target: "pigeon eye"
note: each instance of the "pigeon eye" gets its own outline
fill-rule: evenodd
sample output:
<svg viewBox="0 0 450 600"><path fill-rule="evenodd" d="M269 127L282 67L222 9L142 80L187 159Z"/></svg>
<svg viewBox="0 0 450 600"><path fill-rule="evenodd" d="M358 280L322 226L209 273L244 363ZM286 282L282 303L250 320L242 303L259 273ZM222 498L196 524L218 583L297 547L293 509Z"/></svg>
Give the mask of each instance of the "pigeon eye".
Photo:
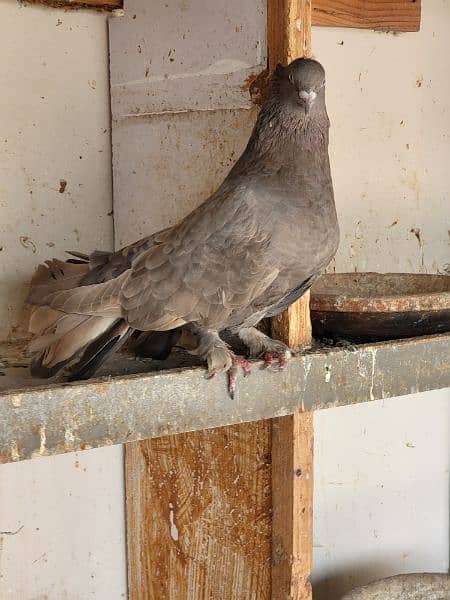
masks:
<svg viewBox="0 0 450 600"><path fill-rule="evenodd" d="M294 84L294 79L292 74L290 74L288 78L291 84Z"/></svg>
<svg viewBox="0 0 450 600"><path fill-rule="evenodd" d="M321 85L316 86L315 89L317 92L321 90L325 85L325 81L324 81L319 84Z"/></svg>

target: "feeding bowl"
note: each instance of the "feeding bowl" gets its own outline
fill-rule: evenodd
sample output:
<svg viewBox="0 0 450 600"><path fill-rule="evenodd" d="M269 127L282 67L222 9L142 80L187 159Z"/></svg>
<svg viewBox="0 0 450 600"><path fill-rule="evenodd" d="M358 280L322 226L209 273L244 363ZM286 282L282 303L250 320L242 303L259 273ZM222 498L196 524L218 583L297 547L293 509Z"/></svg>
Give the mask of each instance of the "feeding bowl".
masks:
<svg viewBox="0 0 450 600"><path fill-rule="evenodd" d="M370 584L354 590L344 595L340 600L448 600L450 597L450 575L446 574L428 573L416 573L412 574L399 575L379 580Z"/></svg>
<svg viewBox="0 0 450 600"><path fill-rule="evenodd" d="M340 338L355 342L366 342L419 336L450 331L450 275L436 275L396 273L369 273L358 273L325 274L316 281L311 290L311 315L314 337L335 339Z"/></svg>

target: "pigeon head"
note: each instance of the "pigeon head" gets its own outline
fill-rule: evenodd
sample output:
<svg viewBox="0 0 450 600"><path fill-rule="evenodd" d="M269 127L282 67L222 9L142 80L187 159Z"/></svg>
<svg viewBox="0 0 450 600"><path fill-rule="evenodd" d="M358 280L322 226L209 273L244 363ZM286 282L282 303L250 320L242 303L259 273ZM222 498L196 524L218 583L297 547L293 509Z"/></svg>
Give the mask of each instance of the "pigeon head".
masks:
<svg viewBox="0 0 450 600"><path fill-rule="evenodd" d="M325 109L325 71L321 64L316 60L305 58L301 58L293 61L286 67L278 65L274 74L274 82L278 91L278 96L281 101L292 109L306 115Z"/></svg>

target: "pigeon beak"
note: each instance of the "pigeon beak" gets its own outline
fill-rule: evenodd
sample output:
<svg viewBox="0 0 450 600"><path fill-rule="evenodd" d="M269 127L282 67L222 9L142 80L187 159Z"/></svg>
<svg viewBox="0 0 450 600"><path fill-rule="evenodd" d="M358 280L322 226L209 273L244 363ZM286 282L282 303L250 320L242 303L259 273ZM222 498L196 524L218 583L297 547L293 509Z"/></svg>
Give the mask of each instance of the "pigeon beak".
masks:
<svg viewBox="0 0 450 600"><path fill-rule="evenodd" d="M303 90L299 92L299 98L303 101L305 108L305 112L308 114L317 96L317 93L313 91L309 91L309 92Z"/></svg>

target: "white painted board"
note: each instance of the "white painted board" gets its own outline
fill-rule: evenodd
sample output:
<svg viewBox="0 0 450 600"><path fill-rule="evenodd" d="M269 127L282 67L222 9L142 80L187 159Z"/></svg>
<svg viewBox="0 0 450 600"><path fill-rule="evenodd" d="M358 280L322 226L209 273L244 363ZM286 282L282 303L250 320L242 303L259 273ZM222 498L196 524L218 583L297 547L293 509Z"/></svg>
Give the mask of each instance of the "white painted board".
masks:
<svg viewBox="0 0 450 600"><path fill-rule="evenodd" d="M219 185L245 145L256 115L248 90L249 78L263 71L266 64L266 6L264 1L243 3L239 1L205 3L200 0L180 0L176 2L132 0L125 5L125 16L110 20L111 95L113 124L114 221L116 248L176 222L208 197Z"/></svg>
<svg viewBox="0 0 450 600"><path fill-rule="evenodd" d="M110 26L111 93L113 117L144 114L224 109L247 108L251 106L247 83L249 77L262 71L266 64L266 9L264 1L247 2L232 0L225 2L205 2L201 0L178 0L174 2L156 0L149 3L142 0L130 0L125 3L125 16L111 21Z"/></svg>

